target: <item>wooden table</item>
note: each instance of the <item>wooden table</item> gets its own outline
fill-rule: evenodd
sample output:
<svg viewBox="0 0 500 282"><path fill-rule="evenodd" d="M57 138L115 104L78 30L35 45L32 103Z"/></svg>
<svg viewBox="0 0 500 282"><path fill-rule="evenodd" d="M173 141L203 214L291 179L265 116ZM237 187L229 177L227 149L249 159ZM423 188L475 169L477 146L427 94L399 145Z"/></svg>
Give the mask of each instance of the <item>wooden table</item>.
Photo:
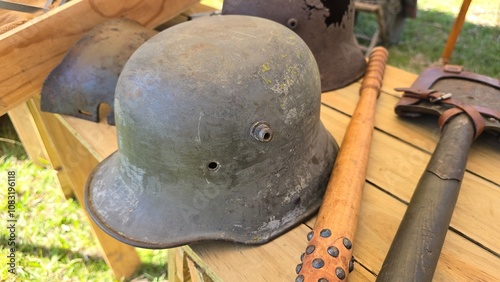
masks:
<svg viewBox="0 0 500 282"><path fill-rule="evenodd" d="M350 281L374 281L410 198L436 144L439 134L436 118L432 117L414 120L398 118L392 109L401 95L392 89L399 86L410 86L416 75L388 66L384 80L383 91L378 102L376 124L359 223L354 245L355 269L350 276ZM435 275L435 281L494 281L500 278L500 145L495 137L484 134L473 144L459 198ZM306 236L314 222L313 218L271 242L260 246L248 246L224 242L207 242L169 250L169 281L203 281L293 281L296 275L294 269L306 245ZM63 159L63 166L69 166L78 189L83 189L85 178L96 164L117 149L115 128L104 123L94 123L70 117L42 113L46 120L51 118L49 131L57 142L56 146ZM338 142L342 141L344 132L358 98L359 81L342 89L322 94L321 120Z"/></svg>

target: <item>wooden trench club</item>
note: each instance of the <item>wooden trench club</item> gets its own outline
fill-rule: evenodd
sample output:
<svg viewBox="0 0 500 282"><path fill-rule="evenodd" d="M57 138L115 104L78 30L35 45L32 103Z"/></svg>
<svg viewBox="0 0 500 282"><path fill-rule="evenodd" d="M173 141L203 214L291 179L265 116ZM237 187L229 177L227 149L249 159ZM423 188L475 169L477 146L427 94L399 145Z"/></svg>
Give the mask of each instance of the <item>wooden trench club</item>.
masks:
<svg viewBox="0 0 500 282"><path fill-rule="evenodd" d="M313 229L307 234L308 244L301 258L301 263L296 266L297 282L318 281L324 282L345 280L353 267L353 258L352 253L353 243L362 196L362 190L365 183L365 177L368 161L372 136L374 128L374 119L376 103L379 96L388 53L384 47L375 47L370 55L369 61L359 93L360 97L349 124L332 172L332 176L327 186L324 198Z"/></svg>

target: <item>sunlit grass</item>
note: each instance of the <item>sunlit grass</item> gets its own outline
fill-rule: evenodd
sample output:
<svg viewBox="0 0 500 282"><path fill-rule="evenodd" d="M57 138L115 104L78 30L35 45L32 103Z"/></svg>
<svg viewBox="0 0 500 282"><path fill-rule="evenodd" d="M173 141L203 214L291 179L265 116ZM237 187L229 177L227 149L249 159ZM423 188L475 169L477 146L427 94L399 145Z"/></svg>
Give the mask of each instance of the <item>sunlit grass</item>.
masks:
<svg viewBox="0 0 500 282"><path fill-rule="evenodd" d="M8 171L16 171L16 184L17 200L15 213L17 217L16 228L16 262L17 278L29 281L113 281L112 277L97 248L93 237L89 236L90 230L89 224L85 221L81 207L72 199L65 199L57 183L54 171L37 167L30 161L22 161L12 157L1 157L0 162L1 180L6 181ZM0 271L2 279L13 279L15 276L8 274L7 258L3 254L0 258ZM0 232L2 246L6 247L7 229L1 227ZM1 211L0 216L0 221L5 224L7 212ZM0 193L0 202L5 204L7 200L4 193Z"/></svg>
<svg viewBox="0 0 500 282"><path fill-rule="evenodd" d="M57 183L54 171L37 167L28 160L21 161L13 157L0 157L0 179L7 180L7 171L15 171L17 176L16 233L16 264L17 275L8 274L7 256L3 254L8 254L6 238L9 234L7 228L0 228L0 240L2 247L2 254L0 258L0 281L12 281L16 278L26 281L115 281L111 272L103 260L96 243L91 233L90 226L83 213L82 207L73 199L65 199ZM165 281L167 274L167 255L166 250L146 250L138 249L143 265L136 275L138 281ZM7 223L7 213L3 209L0 213L0 222ZM7 200L4 193L0 193L0 202L4 207Z"/></svg>
<svg viewBox="0 0 500 282"><path fill-rule="evenodd" d="M471 2L466 15L466 21L473 24L484 25L494 27L500 25L500 2L497 0L476 0ZM451 14L455 16L459 13L463 0L446 0L442 1L428 0L419 0L418 3L420 9L424 11L431 11Z"/></svg>
<svg viewBox="0 0 500 282"><path fill-rule="evenodd" d="M16 276L8 273L9 268L7 255L11 246L6 243L10 232L5 228L0 228L0 242L2 251L0 257L0 281L115 281L114 276L104 261L91 232L90 226L79 203L73 199L65 199L57 181L55 171L37 166L27 159L26 153L20 143L12 126L6 117L0 117L0 148L2 156L0 158L0 182L6 182L8 171L16 171L16 190L17 196L15 214L17 218L16 227ZM137 272L135 281L165 281L167 276L167 250L146 250L138 249L143 265ZM0 197L1 208L0 213L0 221L4 226L7 222L7 202L6 193L1 192ZM6 189L6 185L1 185L2 189Z"/></svg>
<svg viewBox="0 0 500 282"><path fill-rule="evenodd" d="M451 30L462 1L456 0L449 0L437 1L424 0L418 1L419 7L417 19L407 19L400 43L389 48L390 54L388 64L418 74L426 68L433 65L438 65L449 34ZM465 70L482 74L495 78L500 76L500 28L498 24L498 16L481 18L481 23L476 22L468 16L458 39L451 57L450 63L464 66ZM361 13L355 27L355 32L370 35L375 31L376 21L373 15ZM486 10L484 7L495 6L494 1L488 0L472 1L468 15L473 15L473 6ZM500 2L496 2L496 7L493 11L489 10L485 14L493 13L497 14ZM456 8L456 12L449 11ZM483 24L487 20L487 25Z"/></svg>

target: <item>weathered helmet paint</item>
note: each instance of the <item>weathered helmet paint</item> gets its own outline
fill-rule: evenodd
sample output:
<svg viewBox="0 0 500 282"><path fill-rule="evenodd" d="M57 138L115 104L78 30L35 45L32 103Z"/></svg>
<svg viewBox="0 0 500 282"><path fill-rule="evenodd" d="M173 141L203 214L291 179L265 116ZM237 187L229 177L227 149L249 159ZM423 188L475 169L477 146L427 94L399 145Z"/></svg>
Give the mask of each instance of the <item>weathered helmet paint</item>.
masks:
<svg viewBox="0 0 500 282"><path fill-rule="evenodd" d="M136 49L157 32L146 28L134 21L126 19L111 19L95 27L76 43L66 55L63 60L49 75L44 83L41 95L41 109L44 111L73 116L95 122L99 122L99 104L106 103L112 108L107 118L108 123L114 125L114 110L113 103L115 89L119 74L128 59Z"/></svg>
<svg viewBox="0 0 500 282"><path fill-rule="evenodd" d="M317 60L321 77L322 91L334 90L345 86L359 79L364 73L367 64L361 50L358 46L353 31L354 27L355 5L354 0L251 0L225 0L223 5L222 14L233 14L257 16L269 19L287 26L299 35L307 44Z"/></svg>
<svg viewBox="0 0 500 282"><path fill-rule="evenodd" d="M92 218L106 232L119 240L132 245L147 248L167 248L204 240L225 240L246 243L264 243L293 227L314 213L320 205L338 149L337 145L320 121L320 80L317 65L307 45L294 33L283 26L262 18L243 16L212 16L198 19L174 26L151 38L135 52L124 67L117 85L115 103L118 150L95 168L88 180L85 193L85 204Z"/></svg>

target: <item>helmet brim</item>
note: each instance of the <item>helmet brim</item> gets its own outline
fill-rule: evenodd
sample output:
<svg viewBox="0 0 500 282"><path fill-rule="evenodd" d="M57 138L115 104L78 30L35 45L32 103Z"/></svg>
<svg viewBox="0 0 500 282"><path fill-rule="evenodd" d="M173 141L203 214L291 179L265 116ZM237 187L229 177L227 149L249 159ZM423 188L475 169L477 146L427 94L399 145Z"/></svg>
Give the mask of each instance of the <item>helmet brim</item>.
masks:
<svg viewBox="0 0 500 282"><path fill-rule="evenodd" d="M249 244L260 244L268 242L299 224L317 212L338 151L338 145L322 125L311 152L313 161L301 165L300 171L308 171L310 181L304 191L309 194L300 196L303 202L293 203L286 207L265 207L271 210L276 209L276 217L271 214L265 219L270 219L265 225L257 227L252 224L230 228L221 228L225 212L230 217L226 207L221 206L221 201L217 200L204 211L200 212L186 205L173 195L165 196L172 187L144 187L153 182L145 178L139 169L132 173L133 181L124 171L119 151L114 153L100 163L92 172L87 181L84 200L87 211L98 226L108 234L120 241L133 246L152 249L169 248L209 240L221 240ZM235 213L240 213L242 222L257 215L247 207L241 206ZM294 178L298 172L291 167L280 176L283 181ZM285 208L290 209L280 218L279 214ZM204 215L218 209L212 216ZM227 195L223 202L227 202L231 195ZM291 162L290 167L298 165ZM248 190L251 185L242 188ZM254 205L265 205L265 203L258 203Z"/></svg>

